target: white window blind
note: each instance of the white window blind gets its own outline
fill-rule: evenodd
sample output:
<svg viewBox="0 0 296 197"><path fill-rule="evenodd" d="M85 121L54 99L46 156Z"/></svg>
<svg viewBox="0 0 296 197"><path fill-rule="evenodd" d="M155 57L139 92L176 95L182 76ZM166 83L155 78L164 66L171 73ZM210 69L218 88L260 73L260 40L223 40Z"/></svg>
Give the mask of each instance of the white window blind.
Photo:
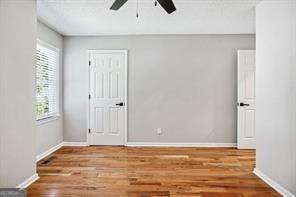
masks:
<svg viewBox="0 0 296 197"><path fill-rule="evenodd" d="M58 86L57 79L57 71L59 58L58 49L48 46L38 41L37 48L37 53L36 76L36 115L37 115L36 119L38 120L58 115L58 95L57 84Z"/></svg>

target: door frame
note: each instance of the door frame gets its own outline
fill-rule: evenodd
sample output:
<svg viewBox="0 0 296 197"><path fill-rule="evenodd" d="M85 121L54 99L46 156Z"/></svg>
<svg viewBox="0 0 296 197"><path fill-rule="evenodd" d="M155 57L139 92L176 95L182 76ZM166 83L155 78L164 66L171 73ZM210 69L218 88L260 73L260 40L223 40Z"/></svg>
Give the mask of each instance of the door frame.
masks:
<svg viewBox="0 0 296 197"><path fill-rule="evenodd" d="M125 105L125 117L124 136L124 146L127 146L128 130L128 50L124 49L111 49L113 50L105 49L89 49L88 51L87 49L86 60L86 65L88 69L87 76L87 96L86 94L87 102L86 114L87 120L87 126L86 130L87 142L86 141L87 146L90 146L90 137L89 133L90 123L90 101L89 97L90 93L90 57L92 54L109 53L123 53L125 57Z"/></svg>

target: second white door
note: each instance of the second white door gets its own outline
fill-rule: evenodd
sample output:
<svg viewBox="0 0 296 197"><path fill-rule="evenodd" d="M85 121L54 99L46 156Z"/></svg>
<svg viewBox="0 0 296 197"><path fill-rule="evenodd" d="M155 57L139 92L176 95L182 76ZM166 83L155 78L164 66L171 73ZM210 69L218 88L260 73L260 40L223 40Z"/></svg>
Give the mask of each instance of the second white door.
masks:
<svg viewBox="0 0 296 197"><path fill-rule="evenodd" d="M255 75L256 71L255 60L255 50L239 50L238 53L238 106L237 104L238 112L238 140L237 138L238 144L238 149L255 149L256 144L255 133L255 108L256 110L255 103Z"/></svg>
<svg viewBox="0 0 296 197"><path fill-rule="evenodd" d="M122 50L93 50L89 52L89 79L90 77L89 84L89 127L90 125L89 134L89 145L125 145L127 118L126 92L127 68L127 52Z"/></svg>

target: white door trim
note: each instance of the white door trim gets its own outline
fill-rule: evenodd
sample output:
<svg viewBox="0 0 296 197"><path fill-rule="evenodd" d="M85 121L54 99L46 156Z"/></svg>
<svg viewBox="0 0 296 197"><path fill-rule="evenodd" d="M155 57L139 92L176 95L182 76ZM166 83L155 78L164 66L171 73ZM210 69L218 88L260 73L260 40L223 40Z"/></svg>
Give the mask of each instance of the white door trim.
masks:
<svg viewBox="0 0 296 197"><path fill-rule="evenodd" d="M87 50L86 60L86 66L88 67L87 78L88 84L87 82L88 95L86 95L87 101L87 113L86 111L87 119L87 126L86 130L87 142L87 146L91 145L90 144L89 130L90 126L90 102L89 98L90 90L90 64L89 66L90 59L90 55L94 53L98 54L99 53L116 53L121 52L119 53L124 53L125 57L125 108L126 106L125 114L125 118L124 141L124 146L128 145L127 144L128 132L128 50L123 49L115 50L106 50L94 49L90 49L92 50Z"/></svg>

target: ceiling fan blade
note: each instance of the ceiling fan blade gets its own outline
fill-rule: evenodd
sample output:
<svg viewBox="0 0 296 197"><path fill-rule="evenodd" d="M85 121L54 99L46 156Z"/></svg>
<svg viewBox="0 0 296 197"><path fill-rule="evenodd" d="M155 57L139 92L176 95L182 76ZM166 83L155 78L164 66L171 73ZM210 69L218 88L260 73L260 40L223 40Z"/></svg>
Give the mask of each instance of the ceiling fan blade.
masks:
<svg viewBox="0 0 296 197"><path fill-rule="evenodd" d="M163 8L164 9L165 9L168 14L170 14L175 11L176 11L176 8L172 0L157 0L157 1Z"/></svg>
<svg viewBox="0 0 296 197"><path fill-rule="evenodd" d="M115 1L110 8L112 10L117 10L123 6L128 0L115 0Z"/></svg>

